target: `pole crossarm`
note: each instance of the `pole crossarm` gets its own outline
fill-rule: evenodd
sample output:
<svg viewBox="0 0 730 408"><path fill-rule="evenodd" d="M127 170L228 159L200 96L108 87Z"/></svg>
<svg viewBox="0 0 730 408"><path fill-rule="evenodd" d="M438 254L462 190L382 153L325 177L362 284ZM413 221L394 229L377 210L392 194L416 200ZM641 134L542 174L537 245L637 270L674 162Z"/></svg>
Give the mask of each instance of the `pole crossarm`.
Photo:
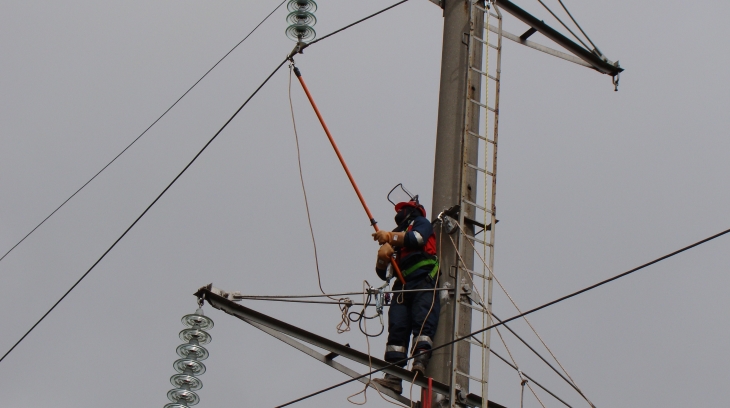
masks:
<svg viewBox="0 0 730 408"><path fill-rule="evenodd" d="M508 32L504 30L502 30L503 37L520 44L548 54L588 68L594 68L592 65L577 57L572 54L570 54L556 50L538 43L524 39L520 36ZM499 29L493 25L489 25L489 29L491 32L498 33Z"/></svg>
<svg viewBox="0 0 730 408"><path fill-rule="evenodd" d="M223 311L238 318L300 350L353 378L360 376L355 371L333 361L334 356L340 356L366 366L371 366L374 370L381 369L389 365L389 363L323 337L248 308L231 300L225 291L215 288L210 284L199 289L194 295L205 300L214 308ZM382 371L424 388L428 386L427 379L420 376L413 380L413 373L403 368L395 367L388 367ZM462 402L466 407L481 407L482 401L478 395L468 394ZM448 396L450 391L449 386L440 382L432 381L432 388L434 392ZM327 356L317 352L293 339L302 341L330 352ZM488 400L488 408L506 408L506 407ZM381 388L380 392L391 396Z"/></svg>
<svg viewBox="0 0 730 408"><path fill-rule="evenodd" d="M534 16L524 10L515 4L508 0L497 0L496 3L499 8L512 15L529 26L533 29L547 37L590 65L594 69L600 72L608 75L615 76L623 71L618 62L613 62L598 55L582 47Z"/></svg>
<svg viewBox="0 0 730 408"><path fill-rule="evenodd" d="M244 321L285 343L323 363L353 378L358 378L358 380L376 390L374 385L366 378L359 378L361 374L335 361L336 353L331 353L326 355L308 347L304 344L282 333L258 323L247 319L241 318ZM413 406L413 402L407 398L386 388L377 388L378 391L403 404L409 406Z"/></svg>

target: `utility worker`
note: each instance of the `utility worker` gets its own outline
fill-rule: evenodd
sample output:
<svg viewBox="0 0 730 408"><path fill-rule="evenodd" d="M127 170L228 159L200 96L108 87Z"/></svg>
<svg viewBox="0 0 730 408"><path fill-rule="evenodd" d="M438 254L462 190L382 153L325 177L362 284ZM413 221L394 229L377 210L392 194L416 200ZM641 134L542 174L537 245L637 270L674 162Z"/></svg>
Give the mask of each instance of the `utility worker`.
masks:
<svg viewBox="0 0 730 408"><path fill-rule="evenodd" d="M392 231L379 231L372 236L381 244L377 257L376 272L381 279L386 280L393 274L388 271L393 255L405 281L405 286L397 279L393 286L393 290L422 290L418 291L394 294L388 314L388 336L384 360L392 364L406 358L410 340L412 333L414 346L412 355L423 354L413 359L412 370L424 375L428 363L439 318L440 306L439 300L434 290L439 266L436 254L436 242L431 223L426 217L426 212L416 196L409 201L395 204L395 220L397 227ZM384 377L373 381L400 394L402 390L402 383L400 378L386 373ZM407 362L402 362L401 367L405 366Z"/></svg>

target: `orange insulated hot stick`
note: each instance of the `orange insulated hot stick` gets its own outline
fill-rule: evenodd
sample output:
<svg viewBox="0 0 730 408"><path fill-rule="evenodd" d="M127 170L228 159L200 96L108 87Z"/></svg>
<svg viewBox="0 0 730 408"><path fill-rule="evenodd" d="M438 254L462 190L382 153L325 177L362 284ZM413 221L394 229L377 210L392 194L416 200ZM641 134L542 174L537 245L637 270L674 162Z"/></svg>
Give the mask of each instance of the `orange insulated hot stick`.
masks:
<svg viewBox="0 0 730 408"><path fill-rule="evenodd" d="M301 73L297 67L294 67L293 70L314 110L335 152L365 211L375 231L379 231L377 224L348 167L327 126L302 77ZM394 259L391 259L391 264L400 282L405 286L405 281L399 268Z"/></svg>

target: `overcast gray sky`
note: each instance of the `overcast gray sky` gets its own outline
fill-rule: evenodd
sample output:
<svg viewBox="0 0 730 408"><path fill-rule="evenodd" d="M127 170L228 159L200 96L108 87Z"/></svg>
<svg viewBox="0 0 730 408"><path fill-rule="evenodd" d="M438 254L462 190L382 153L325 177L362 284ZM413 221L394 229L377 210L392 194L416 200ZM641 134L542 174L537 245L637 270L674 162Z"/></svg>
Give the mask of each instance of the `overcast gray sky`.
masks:
<svg viewBox="0 0 730 408"><path fill-rule="evenodd" d="M497 235L495 271L523 309L531 308L728 228L730 224L728 109L730 105L726 22L730 6L724 2L623 1L566 3L603 52L626 68L617 94L605 75L506 41L503 54ZM287 99L288 72L283 68L149 213L45 321L0 364L0 397L4 407L164 406L183 315L195 311L194 291L205 283L250 294L310 294L318 292ZM0 192L0 252L5 252L150 124L280 1L42 1L26 2L0 2ZM531 321L597 407L726 405L730 392L723 379L727 378L730 238L724 237L613 283L532 315ZM4 353L93 263L160 192L291 49L282 8L127 153L0 263L0 308L6 317L0 335L0 352ZM431 202L442 23L441 10L427 0L414 0L308 49L297 61L377 219L386 227L393 215L385 193L399 181ZM205 306L216 323L199 407L274 406L346 379L342 375L232 317ZM377 281L372 269L376 250L367 221L300 88L293 88L305 178L325 291L359 291L363 280ZM336 335L339 312L335 306L300 306L250 302L246 305L363 351L366 343L359 331ZM322 35L391 4L393 0L320 0L316 30ZM576 407L588 405L509 336L507 340L522 368ZM519 405L519 379L511 369L493 359L490 399L512 408ZM348 406L345 397L361 388L350 385L300 403L299 407ZM508 317L515 312L495 290L495 313ZM534 0L517 3L554 25ZM373 355L383 355L385 336L370 341ZM526 28L511 18L504 28L519 34ZM369 406L391 406L370 392ZM539 396L550 408L561 405L543 393ZM535 345L522 324L514 324ZM528 396L525 407L540 406Z"/></svg>

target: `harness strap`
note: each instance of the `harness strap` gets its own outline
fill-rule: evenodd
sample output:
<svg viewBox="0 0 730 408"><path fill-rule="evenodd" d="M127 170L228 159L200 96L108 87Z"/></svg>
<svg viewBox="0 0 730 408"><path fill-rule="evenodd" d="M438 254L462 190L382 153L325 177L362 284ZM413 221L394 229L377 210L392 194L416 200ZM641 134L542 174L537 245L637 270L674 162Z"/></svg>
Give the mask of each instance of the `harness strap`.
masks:
<svg viewBox="0 0 730 408"><path fill-rule="evenodd" d="M421 268L426 266L433 265L433 269L428 276L434 278L438 271L439 267L439 263L438 259L425 259L413 265L402 272L404 277L408 276L411 273Z"/></svg>

